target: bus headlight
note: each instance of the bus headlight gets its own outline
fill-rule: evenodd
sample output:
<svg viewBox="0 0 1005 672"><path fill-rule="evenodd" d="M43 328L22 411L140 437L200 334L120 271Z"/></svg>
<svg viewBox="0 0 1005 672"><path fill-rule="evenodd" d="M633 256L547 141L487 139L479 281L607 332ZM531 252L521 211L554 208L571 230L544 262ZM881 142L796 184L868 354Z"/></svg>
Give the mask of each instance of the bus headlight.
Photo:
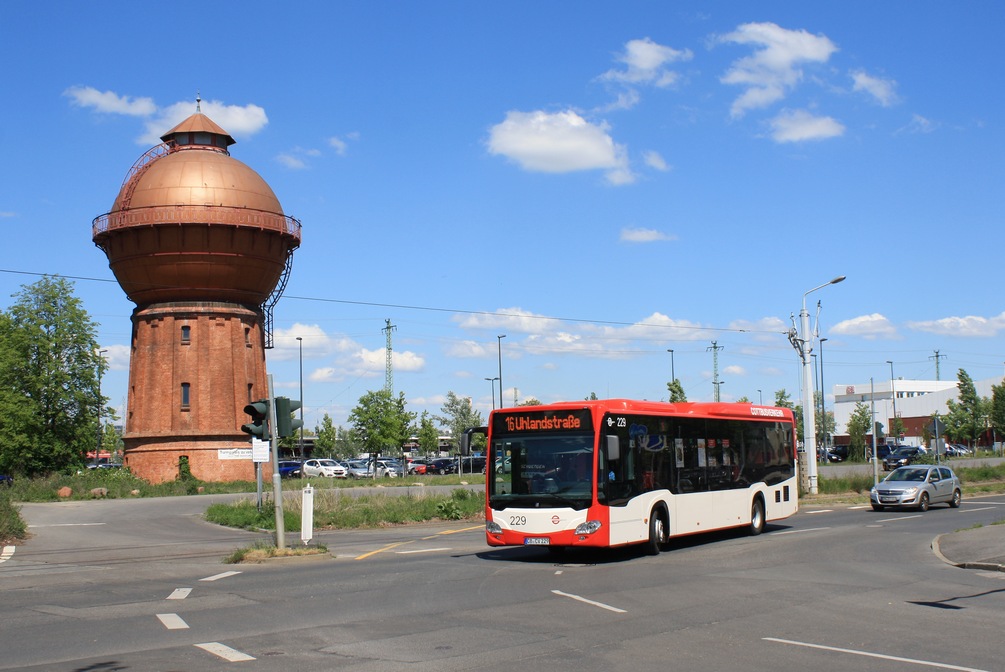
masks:
<svg viewBox="0 0 1005 672"><path fill-rule="evenodd" d="M486 526L486 532L490 534L502 534L502 528L498 524L493 521L486 521L485 528Z"/></svg>
<svg viewBox="0 0 1005 672"><path fill-rule="evenodd" d="M601 522L596 520L589 520L577 526L574 533L577 535L586 535L593 534L600 530L601 526Z"/></svg>

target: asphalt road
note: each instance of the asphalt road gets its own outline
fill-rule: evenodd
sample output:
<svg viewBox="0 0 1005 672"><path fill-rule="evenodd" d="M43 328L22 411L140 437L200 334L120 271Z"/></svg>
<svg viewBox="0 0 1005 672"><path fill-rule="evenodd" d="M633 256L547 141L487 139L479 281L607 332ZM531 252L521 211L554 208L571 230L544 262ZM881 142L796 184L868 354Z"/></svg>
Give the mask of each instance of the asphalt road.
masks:
<svg viewBox="0 0 1005 672"><path fill-rule="evenodd" d="M334 552L334 558L233 566L220 563L224 555L262 536L218 528L199 518L214 496L23 505L34 537L0 562L0 669L61 671L140 670L401 670L633 670L873 670L1002 670L999 629L1005 591L1005 574L958 569L943 562L930 549L939 534L1005 519L1005 497L965 498L960 510L937 506L926 512L874 512L868 508L806 506L798 515L754 538L731 532L678 540L670 552L652 558L632 549L556 557L541 549L485 547L481 525L445 523L367 531L333 531L316 535Z"/></svg>

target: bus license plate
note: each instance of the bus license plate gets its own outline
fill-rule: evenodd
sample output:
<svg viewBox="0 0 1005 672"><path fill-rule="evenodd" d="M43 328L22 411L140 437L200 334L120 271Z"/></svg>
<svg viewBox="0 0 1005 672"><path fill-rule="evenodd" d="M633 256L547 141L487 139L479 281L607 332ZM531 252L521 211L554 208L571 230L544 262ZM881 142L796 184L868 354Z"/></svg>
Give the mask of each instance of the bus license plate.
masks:
<svg viewBox="0 0 1005 672"><path fill-rule="evenodd" d="M546 537L529 537L524 540L524 545L550 545L550 539Z"/></svg>

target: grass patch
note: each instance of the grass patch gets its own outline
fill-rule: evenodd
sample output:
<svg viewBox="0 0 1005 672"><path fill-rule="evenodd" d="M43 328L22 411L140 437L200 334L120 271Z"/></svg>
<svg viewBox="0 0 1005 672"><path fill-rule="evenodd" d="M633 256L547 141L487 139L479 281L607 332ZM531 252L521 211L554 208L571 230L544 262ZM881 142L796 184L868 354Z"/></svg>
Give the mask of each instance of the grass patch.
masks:
<svg viewBox="0 0 1005 672"><path fill-rule="evenodd" d="M461 488L447 494L396 494L392 492L373 495L354 496L337 489L315 490L313 515L315 529L361 529L437 520L462 520L479 518L483 515L484 499L481 493ZM274 509L271 504L258 511L256 503L249 499L229 504L213 504L207 510L205 516L208 521L223 525L245 529L275 530ZM302 499L298 493L284 495L284 522L286 531L293 532L301 529Z"/></svg>
<svg viewBox="0 0 1005 672"><path fill-rule="evenodd" d="M16 541L25 539L27 536L27 526L20 514L20 507L16 506L7 492L0 492L0 545L5 545Z"/></svg>
<svg viewBox="0 0 1005 672"><path fill-rule="evenodd" d="M153 484L132 474L127 468L117 469L84 469L77 473L59 474L33 478L17 478L12 486L6 490L12 500L20 502L49 502L61 500L58 493L61 488L68 487L72 490L71 500L92 499L92 489L101 488L107 491L104 496L108 498L123 498L177 496L197 494L210 494L255 492L257 483L250 481L212 483L189 479Z"/></svg>
<svg viewBox="0 0 1005 672"><path fill-rule="evenodd" d="M257 542L251 546L236 550L222 561L227 564L254 563L260 563L269 559L280 558L324 555L328 553L327 547L321 543L311 546L302 546L280 549L273 545L262 542Z"/></svg>

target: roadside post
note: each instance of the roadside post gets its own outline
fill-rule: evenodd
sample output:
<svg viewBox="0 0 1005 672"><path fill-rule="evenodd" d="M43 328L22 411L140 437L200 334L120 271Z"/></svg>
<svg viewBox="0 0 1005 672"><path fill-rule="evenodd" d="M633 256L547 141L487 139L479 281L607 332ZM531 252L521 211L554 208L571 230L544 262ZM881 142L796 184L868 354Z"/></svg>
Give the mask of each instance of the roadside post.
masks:
<svg viewBox="0 0 1005 672"><path fill-rule="evenodd" d="M313 534L313 518L314 490L313 486L309 485L302 489L302 513L301 538L305 546L311 541Z"/></svg>

